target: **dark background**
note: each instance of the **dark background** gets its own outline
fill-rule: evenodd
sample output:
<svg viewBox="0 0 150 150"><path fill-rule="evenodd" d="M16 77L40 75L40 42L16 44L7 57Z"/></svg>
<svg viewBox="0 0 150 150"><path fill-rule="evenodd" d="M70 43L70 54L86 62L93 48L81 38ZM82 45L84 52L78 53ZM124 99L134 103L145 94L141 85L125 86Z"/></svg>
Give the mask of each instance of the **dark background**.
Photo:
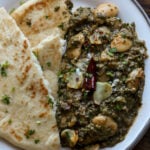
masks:
<svg viewBox="0 0 150 150"><path fill-rule="evenodd" d="M142 140L140 141L134 149L135 150L150 150L150 128L146 133ZM150 18L150 0L137 0L141 5L147 13L149 16Z"/></svg>

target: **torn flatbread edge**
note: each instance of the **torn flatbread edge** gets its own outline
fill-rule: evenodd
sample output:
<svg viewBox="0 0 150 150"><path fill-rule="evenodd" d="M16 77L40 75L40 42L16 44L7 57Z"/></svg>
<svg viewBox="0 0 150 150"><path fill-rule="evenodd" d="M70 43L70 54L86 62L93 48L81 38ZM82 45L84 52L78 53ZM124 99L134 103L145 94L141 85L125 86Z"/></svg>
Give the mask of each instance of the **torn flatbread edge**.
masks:
<svg viewBox="0 0 150 150"><path fill-rule="evenodd" d="M34 53L30 52L31 57L33 61L33 63L37 69L39 74L41 77L45 86L49 92L49 95L52 99L55 104L55 102L53 98L50 94L51 92L49 88L48 89L48 84L49 84L47 80L45 78L44 80L43 73L40 66L39 65L37 60L33 54ZM2 132L0 136L13 144L24 149L33 149L35 148L28 147L28 146L21 143L17 143L12 139L8 139L10 138L6 133L4 137L4 135ZM22 36L23 37L28 41L24 36L23 34L17 26L14 20L12 20L12 22L16 27L17 31L19 31ZM4 8L1 8L0 10L9 18L7 19L12 19L9 15L8 16ZM51 138L55 138L50 136L46 144L48 144L49 141L50 143ZM56 107L55 108L53 111L55 111ZM7 119L6 117L3 121L6 119ZM30 46L29 42L28 43ZM49 149L51 149L50 147Z"/></svg>

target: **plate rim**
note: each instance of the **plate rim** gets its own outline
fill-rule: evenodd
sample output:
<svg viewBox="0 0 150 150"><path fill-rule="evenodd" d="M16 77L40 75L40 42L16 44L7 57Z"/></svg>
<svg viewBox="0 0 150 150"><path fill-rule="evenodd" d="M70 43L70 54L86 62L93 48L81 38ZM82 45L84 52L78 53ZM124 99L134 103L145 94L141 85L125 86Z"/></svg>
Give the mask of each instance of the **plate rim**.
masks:
<svg viewBox="0 0 150 150"><path fill-rule="evenodd" d="M143 16L144 17L146 21L150 28L150 19L148 15L145 11L143 7L141 5L137 0L131 0L131 1L137 8Z"/></svg>
<svg viewBox="0 0 150 150"><path fill-rule="evenodd" d="M134 139L135 140L131 142L129 146L128 144L125 150L131 150L142 138L150 126L150 117L149 115L147 122L146 120L145 125L142 130L138 135L138 137ZM150 19L145 11L137 0L128 0L133 3L136 8L137 8L139 12L143 17L145 21L149 27L150 29ZM81 0L76 0L79 1Z"/></svg>
<svg viewBox="0 0 150 150"><path fill-rule="evenodd" d="M129 145L126 149L126 150L130 150L134 148L136 145L136 143L137 145L144 136L150 127L150 115L149 118L146 123L145 126L142 131L138 136L136 140L133 140L135 141L130 144L132 145ZM145 20L147 23L150 29L150 19L148 15L145 11L144 9L137 0L132 0L130 1L134 4L141 14L145 19Z"/></svg>

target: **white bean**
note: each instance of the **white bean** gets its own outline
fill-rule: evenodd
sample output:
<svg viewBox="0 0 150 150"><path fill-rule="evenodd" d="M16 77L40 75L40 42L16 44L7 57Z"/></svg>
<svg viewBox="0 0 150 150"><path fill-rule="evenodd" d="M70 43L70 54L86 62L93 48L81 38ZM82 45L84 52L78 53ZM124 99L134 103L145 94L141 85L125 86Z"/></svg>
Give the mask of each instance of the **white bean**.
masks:
<svg viewBox="0 0 150 150"><path fill-rule="evenodd" d="M68 88L76 89L80 89L82 87L83 81L84 80L82 72L79 73L76 72L72 73L69 77L69 81L67 85Z"/></svg>
<svg viewBox="0 0 150 150"><path fill-rule="evenodd" d="M66 129L61 132L61 137L67 140L67 141L70 146L70 147L74 147L76 144L78 140L78 135L74 130L68 129ZM69 136L68 137L68 135L69 135Z"/></svg>
<svg viewBox="0 0 150 150"><path fill-rule="evenodd" d="M104 116L100 114L99 115L94 117L92 120L93 123L100 126L112 129L115 133L118 127L116 122L111 118L110 117Z"/></svg>
<svg viewBox="0 0 150 150"><path fill-rule="evenodd" d="M104 4L100 4L94 11L95 14L102 14L104 16L109 17L113 17L117 16L118 12L119 11L117 6L111 3L102 3Z"/></svg>
<svg viewBox="0 0 150 150"><path fill-rule="evenodd" d="M109 35L110 33L110 29L108 27L104 26L101 26L103 27L99 27L97 30L102 34L105 35Z"/></svg>
<svg viewBox="0 0 150 150"><path fill-rule="evenodd" d="M90 145L86 147L85 146L85 150L99 150L100 149L100 145L98 144L94 145Z"/></svg>
<svg viewBox="0 0 150 150"><path fill-rule="evenodd" d="M140 80L138 79L143 79L144 77L144 72L142 68L137 68L135 69L130 73L128 78L126 82L127 82L127 84L128 88L133 89L131 90L136 91L138 88L140 84Z"/></svg>
<svg viewBox="0 0 150 150"><path fill-rule="evenodd" d="M79 41L81 45L82 44L83 44L85 40L85 38L83 34L84 33L79 33L77 34L71 38L73 41Z"/></svg>
<svg viewBox="0 0 150 150"><path fill-rule="evenodd" d="M94 32L90 37L89 39L90 39L91 44L102 44L102 40L103 42L102 37L103 36L104 36L108 37L110 34L110 29L108 27L104 26L97 28Z"/></svg>
<svg viewBox="0 0 150 150"><path fill-rule="evenodd" d="M71 59L75 59L76 57L76 59L80 56L81 52L81 48L83 43L84 43L85 39L84 35L82 33L78 33L78 34L72 37L70 41L70 43L79 42L78 46L76 48L70 49L67 51L67 56Z"/></svg>
<svg viewBox="0 0 150 150"><path fill-rule="evenodd" d="M73 59L77 59L81 54L81 47L73 49L67 51L67 54L68 58Z"/></svg>
<svg viewBox="0 0 150 150"><path fill-rule="evenodd" d="M105 82L97 82L96 85L96 91L95 91L93 96L94 100L94 103L98 105L100 105L101 101L109 97L112 93L112 87L109 83Z"/></svg>
<svg viewBox="0 0 150 150"><path fill-rule="evenodd" d="M113 40L111 43L111 48L116 48L117 50L117 52L123 52L127 51L131 48L132 44L132 41L127 38L123 38L121 35L117 35Z"/></svg>

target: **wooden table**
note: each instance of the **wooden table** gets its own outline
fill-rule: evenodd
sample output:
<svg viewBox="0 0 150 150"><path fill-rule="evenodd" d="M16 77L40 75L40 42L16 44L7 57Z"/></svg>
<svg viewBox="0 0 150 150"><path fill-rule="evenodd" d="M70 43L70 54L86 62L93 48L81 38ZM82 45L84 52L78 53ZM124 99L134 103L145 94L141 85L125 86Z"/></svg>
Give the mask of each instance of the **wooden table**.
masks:
<svg viewBox="0 0 150 150"><path fill-rule="evenodd" d="M146 134L143 138L137 145L134 149L135 150L150 150L150 129L149 129ZM142 6L149 16L150 18L150 0L137 0Z"/></svg>

